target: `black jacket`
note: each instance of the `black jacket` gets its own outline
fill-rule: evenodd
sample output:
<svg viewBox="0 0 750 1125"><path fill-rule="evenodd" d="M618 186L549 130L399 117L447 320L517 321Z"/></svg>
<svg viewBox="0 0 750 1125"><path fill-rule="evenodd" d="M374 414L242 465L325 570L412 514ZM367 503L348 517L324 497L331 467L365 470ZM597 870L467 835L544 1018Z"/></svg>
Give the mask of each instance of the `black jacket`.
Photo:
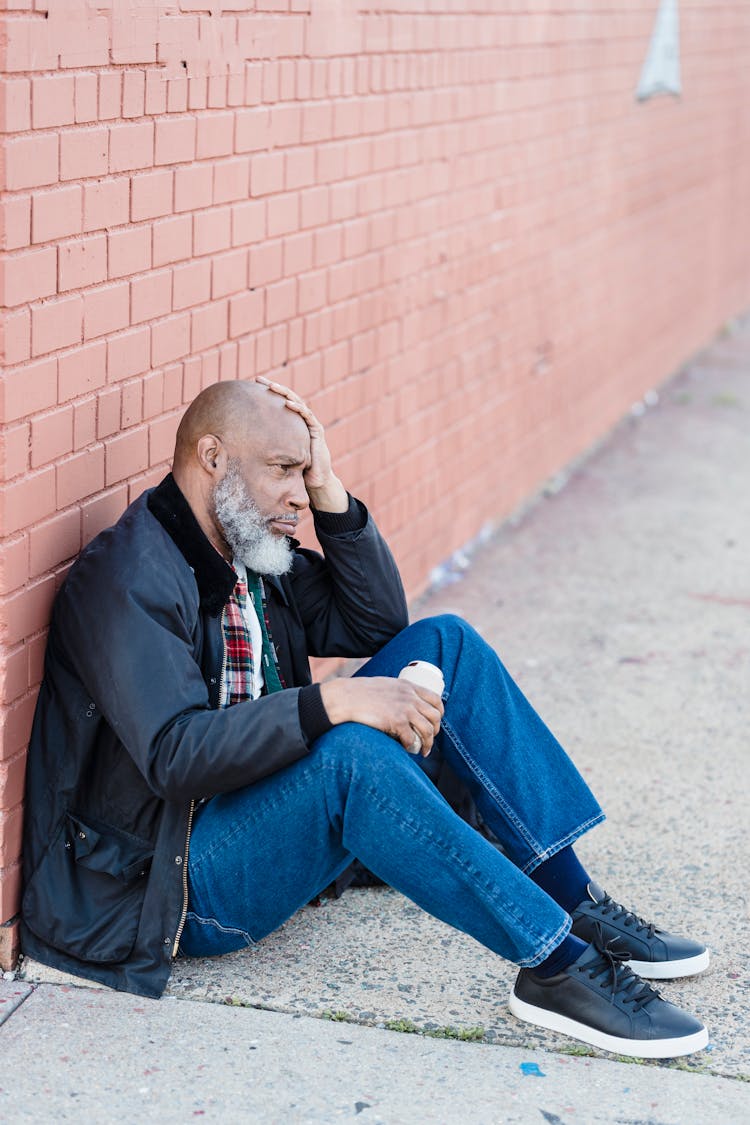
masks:
<svg viewBox="0 0 750 1125"><path fill-rule="evenodd" d="M224 709L218 708L223 649L221 612L237 577L204 535L171 475L132 504L116 525L97 536L70 571L53 608L45 666L28 755L21 932L24 952L50 965L129 992L158 997L166 984L185 914L190 820L195 799L245 786L298 760L330 725L316 685L312 685L307 655L357 657L372 655L407 624L406 602L394 560L364 506L352 499L346 514L314 513L315 528L325 556L295 546L294 566L288 576L266 580L270 628L286 690Z"/></svg>

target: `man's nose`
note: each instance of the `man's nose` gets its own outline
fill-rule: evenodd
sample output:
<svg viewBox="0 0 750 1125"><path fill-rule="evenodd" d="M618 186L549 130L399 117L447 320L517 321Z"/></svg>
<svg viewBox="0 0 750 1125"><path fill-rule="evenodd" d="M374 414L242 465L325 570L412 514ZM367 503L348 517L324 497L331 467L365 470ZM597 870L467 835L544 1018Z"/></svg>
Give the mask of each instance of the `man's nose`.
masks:
<svg viewBox="0 0 750 1125"><path fill-rule="evenodd" d="M295 475L294 482L288 494L287 499L288 504L298 511L306 509L309 505L309 498L306 490L302 473Z"/></svg>

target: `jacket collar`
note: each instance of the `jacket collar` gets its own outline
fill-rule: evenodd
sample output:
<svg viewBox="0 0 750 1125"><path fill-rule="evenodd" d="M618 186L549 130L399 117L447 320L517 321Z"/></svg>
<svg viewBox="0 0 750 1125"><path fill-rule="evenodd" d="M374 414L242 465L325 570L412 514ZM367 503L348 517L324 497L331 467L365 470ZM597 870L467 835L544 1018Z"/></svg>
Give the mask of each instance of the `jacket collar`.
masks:
<svg viewBox="0 0 750 1125"><path fill-rule="evenodd" d="M212 616L219 616L237 581L237 576L234 570L212 545L201 528L190 506L175 481L170 472L156 487L149 492L147 500L148 508L172 539L182 554L195 576L202 608ZM279 579L274 576L266 576L263 583L272 585L279 593L283 601L287 602L286 594ZM299 545L293 540L293 547Z"/></svg>
<svg viewBox="0 0 750 1125"><path fill-rule="evenodd" d="M148 495L148 508L170 536L194 572L202 607L214 617L221 612L233 589L237 579L236 573L213 546L203 532L188 503L175 481L171 472Z"/></svg>

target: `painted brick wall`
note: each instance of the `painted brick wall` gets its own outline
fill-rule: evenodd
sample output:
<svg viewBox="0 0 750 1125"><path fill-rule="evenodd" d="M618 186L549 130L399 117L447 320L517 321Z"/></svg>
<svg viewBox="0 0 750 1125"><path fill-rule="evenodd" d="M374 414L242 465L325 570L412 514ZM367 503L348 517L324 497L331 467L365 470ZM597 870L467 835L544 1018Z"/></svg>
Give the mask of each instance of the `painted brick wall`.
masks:
<svg viewBox="0 0 750 1125"><path fill-rule="evenodd" d="M750 304L750 7L747 2L681 3L683 97L636 103L634 93L657 7L656 0L371 0L225 0L209 15L203 0L107 0L5 0L0 18L2 376L1 503L0 922L17 911L24 758L52 597L75 552L165 471L183 405L210 382L270 372L308 397L327 427L342 477L370 505L394 547L411 593L420 591L432 566L511 509L539 483L600 436L642 393L664 378L730 316ZM11 925L0 944L7 964L14 933Z"/></svg>

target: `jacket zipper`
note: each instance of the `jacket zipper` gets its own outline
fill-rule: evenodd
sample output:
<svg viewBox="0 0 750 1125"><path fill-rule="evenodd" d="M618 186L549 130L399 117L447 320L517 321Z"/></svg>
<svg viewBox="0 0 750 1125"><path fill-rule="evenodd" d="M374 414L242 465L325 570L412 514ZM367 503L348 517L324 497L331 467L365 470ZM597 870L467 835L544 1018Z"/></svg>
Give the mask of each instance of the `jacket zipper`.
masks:
<svg viewBox="0 0 750 1125"><path fill-rule="evenodd" d="M224 694L226 671L226 659L222 659L222 665L219 680L219 684L217 701L216 703L217 709L221 709Z"/></svg>
<svg viewBox="0 0 750 1125"><path fill-rule="evenodd" d="M182 879L183 893L183 906L177 931L173 945L172 954L173 958L177 956L180 939L185 925L188 907L188 864L192 824L196 803L195 799L191 799L190 804L183 861L183 875ZM219 691L217 704L220 708L224 685L225 673L223 660L219 682Z"/></svg>
<svg viewBox="0 0 750 1125"><path fill-rule="evenodd" d="M196 803L193 798L190 803L183 861L182 879L183 893L183 905L179 923L173 946L172 953L173 958L177 956L180 939L185 925L188 908L188 864L191 834L193 817Z"/></svg>

